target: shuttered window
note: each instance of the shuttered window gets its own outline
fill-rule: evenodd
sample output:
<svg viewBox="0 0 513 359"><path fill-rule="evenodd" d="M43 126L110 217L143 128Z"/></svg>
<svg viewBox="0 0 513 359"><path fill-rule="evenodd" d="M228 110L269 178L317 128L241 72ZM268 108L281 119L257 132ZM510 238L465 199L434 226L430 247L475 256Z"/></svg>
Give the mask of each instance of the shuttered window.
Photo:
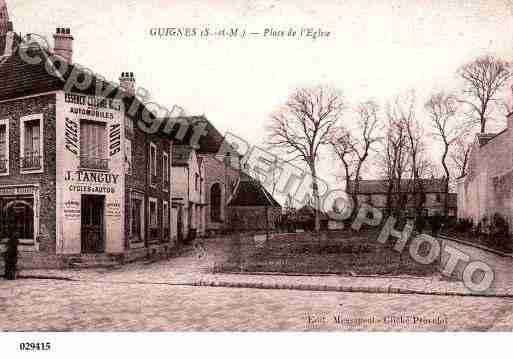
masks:
<svg viewBox="0 0 513 359"><path fill-rule="evenodd" d="M86 157L92 159L106 159L106 147L107 143L106 136L106 127L105 123L96 122L92 121L87 121L81 120L81 136L80 140L81 152L81 156Z"/></svg>

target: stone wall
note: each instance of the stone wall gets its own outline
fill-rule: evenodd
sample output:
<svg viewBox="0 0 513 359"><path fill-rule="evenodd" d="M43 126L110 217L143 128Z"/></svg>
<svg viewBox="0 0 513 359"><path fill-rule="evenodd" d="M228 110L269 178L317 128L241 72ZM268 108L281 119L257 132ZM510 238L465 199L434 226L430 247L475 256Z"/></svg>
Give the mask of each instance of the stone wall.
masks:
<svg viewBox="0 0 513 359"><path fill-rule="evenodd" d="M491 219L495 213L501 214L509 223L511 229L513 226L513 132L507 129L482 146L475 142L470 154L467 171L467 176L459 181L457 185L458 191L458 218L472 219L476 226L484 218ZM511 118L507 126L512 125Z"/></svg>
<svg viewBox="0 0 513 359"><path fill-rule="evenodd" d="M270 230L276 229L276 225L281 215L281 208L271 207L267 208L268 218L268 222L266 218L266 207L262 206L230 206L228 209L228 215L230 227L235 231L245 232L246 231L255 231L266 230L268 225Z"/></svg>

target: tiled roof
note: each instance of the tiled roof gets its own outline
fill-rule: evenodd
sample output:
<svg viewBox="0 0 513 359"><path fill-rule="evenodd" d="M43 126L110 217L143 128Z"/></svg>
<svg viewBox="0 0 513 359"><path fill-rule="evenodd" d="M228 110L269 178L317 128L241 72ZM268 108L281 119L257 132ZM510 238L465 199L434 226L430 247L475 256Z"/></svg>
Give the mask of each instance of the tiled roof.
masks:
<svg viewBox="0 0 513 359"><path fill-rule="evenodd" d="M188 166L190 157L193 150L191 147L182 145L173 145L172 152L172 166Z"/></svg>
<svg viewBox="0 0 513 359"><path fill-rule="evenodd" d="M19 47L13 54L13 55L0 64L0 100L60 90L64 89L66 82L74 71L78 79L78 82L83 81L81 77L85 74L80 68L74 65L62 66L54 61L54 68L66 69L52 74L47 69L47 64L55 60L48 51L37 47L33 47L25 50L28 58L43 59L34 63L30 63L24 60L20 54ZM111 83L93 75L88 87L84 89L83 86L78 87L74 85L68 91L90 95L96 95L97 89L104 90L108 88L113 89L112 91L105 91L108 97L113 98L119 94L119 91L123 91L117 84ZM131 106L133 102L140 102L136 97L125 94L123 98L126 106ZM144 106L137 106L137 110L139 114L143 111Z"/></svg>
<svg viewBox="0 0 513 359"><path fill-rule="evenodd" d="M196 149L199 154L218 153L224 140L224 136L219 131L205 116L183 116L185 117L178 118L171 134L176 143L190 146L195 145L200 146ZM178 138L180 127L180 121L184 120L191 126L187 130L186 134L179 138ZM191 139L195 140L198 138L193 136L195 127L198 128L204 127L205 134L200 136L197 144L191 143Z"/></svg>
<svg viewBox="0 0 513 359"><path fill-rule="evenodd" d="M360 180L358 194L384 194L388 192L388 186L389 182L386 180ZM445 192L444 186L445 180L443 179L422 179L420 183L422 184L423 189L425 193L441 193ZM414 187L414 181L410 179L406 179L401 181L401 192L412 192ZM349 186L349 190L351 194L354 189L355 183L354 181L350 181Z"/></svg>
<svg viewBox="0 0 513 359"><path fill-rule="evenodd" d="M249 176L245 174L242 174L235 188L234 193L228 203L228 206L262 206L277 207L281 208L281 206L265 188L262 184Z"/></svg>
<svg viewBox="0 0 513 359"><path fill-rule="evenodd" d="M16 51L13 55L4 61L0 66L0 99L5 99L34 94L57 90L64 86L64 81L58 77L50 75L45 68L45 61L41 61L36 64L32 64L25 61L20 57L19 51ZM43 58L49 54L39 49L33 48L27 50L27 56L33 57L40 56Z"/></svg>

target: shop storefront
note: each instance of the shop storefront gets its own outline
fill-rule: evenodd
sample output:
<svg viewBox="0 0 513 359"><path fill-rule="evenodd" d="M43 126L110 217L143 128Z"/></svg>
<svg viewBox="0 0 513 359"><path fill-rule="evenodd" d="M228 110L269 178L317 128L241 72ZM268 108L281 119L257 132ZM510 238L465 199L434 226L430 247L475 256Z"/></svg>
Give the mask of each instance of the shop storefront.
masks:
<svg viewBox="0 0 513 359"><path fill-rule="evenodd" d="M122 253L124 249L124 180L125 157L124 152L124 113L121 101L71 93L60 93L57 97L57 141L56 145L57 163L57 253L66 254L91 253Z"/></svg>

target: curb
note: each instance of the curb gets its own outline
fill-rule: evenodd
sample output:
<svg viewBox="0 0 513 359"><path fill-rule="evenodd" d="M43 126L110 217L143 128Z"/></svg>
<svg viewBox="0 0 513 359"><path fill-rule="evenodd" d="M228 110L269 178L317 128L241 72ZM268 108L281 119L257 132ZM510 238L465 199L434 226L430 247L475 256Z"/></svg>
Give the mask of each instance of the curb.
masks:
<svg viewBox="0 0 513 359"><path fill-rule="evenodd" d="M513 253L508 253L504 252L494 249L478 244L462 240L452 237L450 237L446 235L439 235L440 238L458 243L486 251L500 256L503 257L513 258Z"/></svg>
<svg viewBox="0 0 513 359"><path fill-rule="evenodd" d="M52 280L71 281L76 281L75 279L68 277L51 276L37 275L19 275L15 278L20 279L31 279L48 280Z"/></svg>
<svg viewBox="0 0 513 359"><path fill-rule="evenodd" d="M499 298L513 298L513 294L503 293L494 294L474 293L468 293L440 291L429 291L415 290L389 286L390 287L354 287L326 285L280 284L269 284L258 282L252 283L236 282L214 281L200 281L202 280L190 284L191 286L204 287L242 288L261 289L270 290L274 289L283 290L314 291L325 292L338 292L361 293L384 294L422 295L442 296L463 297Z"/></svg>
<svg viewBox="0 0 513 359"><path fill-rule="evenodd" d="M243 288L269 290L288 290L305 291L328 292L362 293L379 294L425 295L438 296L469 297L492 298L508 298L513 299L513 294L503 293L494 294L474 293L448 292L446 290L440 291L426 291L395 287L391 286L385 287L364 287L360 286L356 287L348 286L307 284L270 284L259 282L237 282L200 280L187 283L172 283L164 282L160 283L144 282L136 282L136 284L149 284L170 285L200 287L239 288ZM32 279L57 280L75 282L89 282L86 280L75 279L68 277L27 275L27 276L20 275L18 279ZM113 282L120 284L126 282Z"/></svg>

